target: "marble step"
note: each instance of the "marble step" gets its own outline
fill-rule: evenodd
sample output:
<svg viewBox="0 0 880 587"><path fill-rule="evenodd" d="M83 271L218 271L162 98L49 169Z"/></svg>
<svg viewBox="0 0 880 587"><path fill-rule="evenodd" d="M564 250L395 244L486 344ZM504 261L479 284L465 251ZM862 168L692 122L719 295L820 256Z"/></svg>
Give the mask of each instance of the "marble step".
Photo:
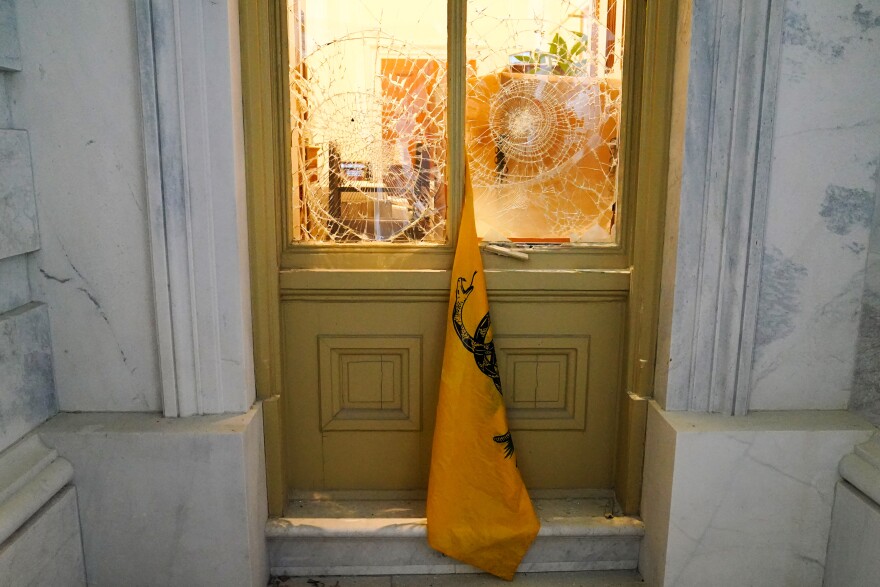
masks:
<svg viewBox="0 0 880 587"><path fill-rule="evenodd" d="M265 530L272 576L346 575L426 575L482 572L432 550L427 543L424 499L342 499L331 495L317 498L292 499L283 518L270 519ZM520 573L636 569L644 526L638 518L615 515L613 499L603 496L583 497L538 497L533 500L542 524L538 537L520 566Z"/></svg>
<svg viewBox="0 0 880 587"><path fill-rule="evenodd" d="M487 574L451 575L399 575L377 576L309 576L274 578L269 582L269 587L498 587L505 584L495 577ZM518 573L513 583L519 587L633 587L637 586L646 587L638 571L624 570L622 571L586 571L564 572Z"/></svg>

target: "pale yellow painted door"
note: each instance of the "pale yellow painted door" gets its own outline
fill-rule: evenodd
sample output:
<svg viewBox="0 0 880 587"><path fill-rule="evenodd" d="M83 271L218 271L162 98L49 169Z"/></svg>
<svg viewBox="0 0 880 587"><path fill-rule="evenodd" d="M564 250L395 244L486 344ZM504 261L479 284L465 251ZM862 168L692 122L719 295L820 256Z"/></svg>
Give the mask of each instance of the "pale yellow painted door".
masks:
<svg viewBox="0 0 880 587"><path fill-rule="evenodd" d="M459 38L437 54L429 40L416 49L348 31L331 42L308 44L308 29L343 3L328 1L313 19L302 1L291 2L293 168L297 171L287 214L280 275L283 364L282 394L287 486L295 490L418 490L426 488L448 305L454 217L443 216L460 201L461 186L446 187L450 177L460 177L464 141L471 145L475 177L479 176L478 223L488 239L505 232L529 259L484 254L497 358L519 465L528 488L609 489L613 487L618 413L624 397L623 380L632 250L633 205L617 195L617 151L620 115L620 63L610 55L595 53L591 62L575 62L577 43L614 48L613 32L623 13L613 13L614 0L597 0L589 14L571 12L568 0L557 0L563 21L554 25L568 36L567 19L575 16L582 27L607 13L615 25L570 38L565 62L554 36L552 45L500 66L473 48L487 45ZM375 94L352 90L360 73L340 51L346 42L372 54L381 78ZM446 96L446 70L468 76L467 132L462 82ZM465 19L464 3L456 0L449 18ZM478 30L487 13L477 12L467 30ZM422 2L417 11L424 14L433 2ZM487 40L497 27L485 26Z"/></svg>

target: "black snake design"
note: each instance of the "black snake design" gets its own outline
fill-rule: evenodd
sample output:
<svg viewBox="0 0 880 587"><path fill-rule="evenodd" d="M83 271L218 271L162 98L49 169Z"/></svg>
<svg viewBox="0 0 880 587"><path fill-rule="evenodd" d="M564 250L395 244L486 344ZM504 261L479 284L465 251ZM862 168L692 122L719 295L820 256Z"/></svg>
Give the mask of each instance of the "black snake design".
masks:
<svg viewBox="0 0 880 587"><path fill-rule="evenodd" d="M458 277L455 293L456 298L452 315L453 326L457 335L466 349L472 354L480 371L492 379L497 391L502 394L500 377L497 365L495 350L493 340L486 341L490 325L490 316L488 311L480 321L473 336L469 334L463 322L463 307L474 288L473 282L477 272L475 270L469 285L465 287L466 278Z"/></svg>
<svg viewBox="0 0 880 587"><path fill-rule="evenodd" d="M492 380L498 393L503 395L493 340L486 341L490 327L490 315L488 311L479 322L473 335L468 332L463 321L463 309L464 305L474 289L474 279L478 271L474 271L469 284L466 287L466 279L458 276L455 291L455 301L452 314L452 321L454 329L466 350L473 354L476 364L480 371ZM494 442L504 445L505 458L510 458L514 453L514 445L509 429L504 435L493 436Z"/></svg>

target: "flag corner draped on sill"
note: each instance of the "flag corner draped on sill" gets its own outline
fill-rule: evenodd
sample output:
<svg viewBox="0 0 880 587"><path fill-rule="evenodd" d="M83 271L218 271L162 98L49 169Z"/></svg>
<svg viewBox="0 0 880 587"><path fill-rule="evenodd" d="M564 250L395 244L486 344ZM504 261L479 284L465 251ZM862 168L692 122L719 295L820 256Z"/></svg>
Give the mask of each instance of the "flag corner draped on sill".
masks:
<svg viewBox="0 0 880 587"><path fill-rule="evenodd" d="M452 274L447 327L430 470L427 505L428 540L431 547L451 557L508 580L512 579L522 559L537 535L540 525L516 464L513 442L508 426L492 335L484 274L475 226L470 175L466 169L464 203Z"/></svg>

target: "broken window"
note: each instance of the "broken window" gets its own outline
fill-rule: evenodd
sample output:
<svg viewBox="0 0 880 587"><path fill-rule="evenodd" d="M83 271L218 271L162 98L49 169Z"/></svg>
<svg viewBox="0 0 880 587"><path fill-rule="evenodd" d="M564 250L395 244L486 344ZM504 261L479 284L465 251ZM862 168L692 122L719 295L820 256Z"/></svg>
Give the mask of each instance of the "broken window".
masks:
<svg viewBox="0 0 880 587"><path fill-rule="evenodd" d="M325 0L306 3L302 0L290 3L294 32L291 50L291 121L295 175L294 189L295 239L303 241L363 242L368 241L445 243L446 209L446 2L441 0L406 3L390 0Z"/></svg>
<svg viewBox="0 0 880 587"><path fill-rule="evenodd" d="M293 239L303 242L343 242L445 243L447 204L446 80L447 76L446 2L438 0L405 3L394 0L291 0L291 118L294 176ZM622 31L622 6L618 0L470 0L467 11L467 92L465 142L474 190L478 234L488 240L594 243L615 240L622 42L614 31Z"/></svg>
<svg viewBox="0 0 880 587"><path fill-rule="evenodd" d="M475 64L468 81L466 141L475 193L475 210L478 233L485 239L536 242L613 242L617 194L618 128L620 108L620 44L613 31L622 30L622 11L615 0L596 0L588 2L545 1L495 2L491 0L474 0L468 3L467 44L468 62Z"/></svg>

